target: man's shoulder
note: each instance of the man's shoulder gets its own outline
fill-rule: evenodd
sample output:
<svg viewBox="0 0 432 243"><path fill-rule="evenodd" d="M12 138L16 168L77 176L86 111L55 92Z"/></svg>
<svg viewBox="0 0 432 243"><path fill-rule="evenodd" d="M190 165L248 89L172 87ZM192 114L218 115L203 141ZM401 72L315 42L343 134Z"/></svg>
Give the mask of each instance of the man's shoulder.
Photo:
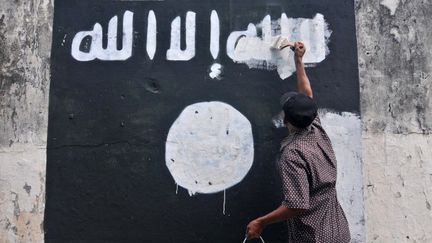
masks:
<svg viewBox="0 0 432 243"><path fill-rule="evenodd" d="M285 146L282 152L281 156L284 160L295 161L301 159L301 151L298 149L300 148L295 140L289 144Z"/></svg>

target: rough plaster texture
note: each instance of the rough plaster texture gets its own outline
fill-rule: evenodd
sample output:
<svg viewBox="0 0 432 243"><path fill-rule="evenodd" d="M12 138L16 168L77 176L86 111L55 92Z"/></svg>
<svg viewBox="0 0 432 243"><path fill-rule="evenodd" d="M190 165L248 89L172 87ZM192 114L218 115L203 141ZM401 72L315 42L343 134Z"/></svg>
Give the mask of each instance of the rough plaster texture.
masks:
<svg viewBox="0 0 432 243"><path fill-rule="evenodd" d="M47 128L49 71L49 59L51 43L53 1L46 0L17 1L0 0L0 121L0 243L11 242L43 242L43 218L45 195L46 142Z"/></svg>
<svg viewBox="0 0 432 243"><path fill-rule="evenodd" d="M432 82L432 33L430 29L432 22L432 1L387 0L383 1L357 1L356 3L356 12L361 98L361 105L363 128L363 149L366 222L366 230L367 242L432 242L432 213L431 209L432 191L432 135L432 103L430 94Z"/></svg>
<svg viewBox="0 0 432 243"><path fill-rule="evenodd" d="M432 151L432 119L430 91L432 83L432 34L431 30L432 1L409 1L405 0L365 1L356 0L356 10L363 130L363 153L366 214L367 242L432 242ZM0 242L43 242L42 225L43 216L45 167L45 150L49 72L49 57L53 2L44 0L16 1L0 0L0 184Z"/></svg>
<svg viewBox="0 0 432 243"><path fill-rule="evenodd" d="M361 101L363 126L364 132L380 133L384 132L398 134L423 133L432 133L432 99L431 95L432 77L432 32L430 31L432 11L432 1L414 1L394 1L397 6L392 16L393 6L391 9L374 1L357 1L356 8L358 52L359 56L359 68L361 83Z"/></svg>

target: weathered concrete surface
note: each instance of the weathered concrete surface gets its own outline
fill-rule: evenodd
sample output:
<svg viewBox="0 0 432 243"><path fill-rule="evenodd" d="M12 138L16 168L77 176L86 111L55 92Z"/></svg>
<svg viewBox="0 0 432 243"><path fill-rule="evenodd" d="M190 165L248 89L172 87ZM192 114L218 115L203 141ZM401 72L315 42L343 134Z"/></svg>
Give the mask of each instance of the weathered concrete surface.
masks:
<svg viewBox="0 0 432 243"><path fill-rule="evenodd" d="M392 0L378 1L361 1L357 0L356 7L358 52L359 56L359 68L361 83L361 100L363 127L364 131L376 133L387 132L398 134L419 133L432 133L432 99L431 95L432 83L432 35L431 27L432 1L406 1ZM390 14L394 8L394 15ZM390 10L387 6L391 6Z"/></svg>
<svg viewBox="0 0 432 243"><path fill-rule="evenodd" d="M364 133L363 138L363 160L367 162L364 167L365 196L366 212L367 242L432 242L432 208L432 137L415 134L410 135L390 134L376 134Z"/></svg>
<svg viewBox="0 0 432 243"><path fill-rule="evenodd" d="M364 1L357 0L356 4L363 131L363 153L367 238L367 242L432 242L432 153L432 138L430 134L432 130L431 96L432 74L432 30L432 5L431 1L386 0L380 1ZM0 243L11 242L43 242L42 224L44 204L45 156L49 74L49 54L51 42L52 2L40 0L18 1L0 0L0 199Z"/></svg>
<svg viewBox="0 0 432 243"><path fill-rule="evenodd" d="M43 239L43 219L45 195L45 172L46 152L44 147L30 146L25 145L23 146L12 146L16 150L5 149L0 152L0 159L1 163L0 170L0 242L41 242Z"/></svg>
<svg viewBox="0 0 432 243"><path fill-rule="evenodd" d="M52 1L46 0L16 1L0 0L0 121L0 243L11 242L43 242L43 230L42 225L43 219L45 191L46 145L48 102L49 72L49 59L51 43L52 21L52 13L53 5Z"/></svg>
<svg viewBox="0 0 432 243"><path fill-rule="evenodd" d="M432 213L431 209L432 191L432 135L432 102L430 93L432 82L432 18L432 1L385 0L381 1L364 1L356 0L356 13L363 130L363 148L365 199L365 212L367 242L432 242Z"/></svg>

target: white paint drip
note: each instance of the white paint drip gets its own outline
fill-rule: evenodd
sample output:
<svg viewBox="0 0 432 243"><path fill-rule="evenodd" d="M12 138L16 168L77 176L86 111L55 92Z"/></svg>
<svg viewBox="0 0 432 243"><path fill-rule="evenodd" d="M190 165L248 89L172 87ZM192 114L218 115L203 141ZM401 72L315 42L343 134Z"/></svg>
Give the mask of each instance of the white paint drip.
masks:
<svg viewBox="0 0 432 243"><path fill-rule="evenodd" d="M226 215L226 190L224 190L223 199L223 215Z"/></svg>
<svg viewBox="0 0 432 243"><path fill-rule="evenodd" d="M220 39L220 22L219 17L216 11L214 9L211 14L211 24L210 29L211 27L210 40L210 51L214 59L218 59L217 58L219 54L219 49L220 43L219 45Z"/></svg>
<svg viewBox="0 0 432 243"><path fill-rule="evenodd" d="M252 166L254 155L254 146L251 125L247 118L231 106L225 103L213 101L215 102L204 102L191 105L185 108L169 130L166 143L166 153L165 157L167 166L176 183L180 186L187 189L190 195L197 193L216 193L227 189L239 183L246 175Z"/></svg>
<svg viewBox="0 0 432 243"><path fill-rule="evenodd" d="M178 191L179 187L177 183L176 184L176 194L178 194Z"/></svg>
<svg viewBox="0 0 432 243"><path fill-rule="evenodd" d="M67 34L65 34L62 40L61 46L64 46L65 42L66 42Z"/></svg>
<svg viewBox="0 0 432 243"><path fill-rule="evenodd" d="M227 43L227 55L236 62L248 64L249 68L253 68L271 70L277 70L281 78L284 79L292 75L295 71L295 64L293 58L294 53L288 48L281 50L276 50L271 47L278 35L282 35L288 37L290 41L303 41L307 48L304 58L305 64L316 64L322 62L329 53L328 44L331 33L325 20L323 14L317 14L313 19L299 18L287 18L284 13L278 21L271 21L270 15L266 16L259 25L249 24L247 31L235 31L229 37ZM257 28L262 28L262 37L257 37Z"/></svg>
<svg viewBox="0 0 432 243"><path fill-rule="evenodd" d="M218 63L214 63L210 68L210 71L209 76L213 79L221 79L222 69L223 69L222 65Z"/></svg>
<svg viewBox="0 0 432 243"><path fill-rule="evenodd" d="M108 29L108 42L106 50L103 47L103 30L101 24L96 23L91 31L82 31L77 33L74 37L72 42L71 53L74 59L81 61L90 61L96 59L111 61L118 60L125 60L132 56L133 32L133 12L129 11L125 11L123 18L123 28L122 49L118 51L117 44L117 39L118 17L114 16L109 22ZM91 41L88 52L81 51L80 48L82 41L87 37L91 37Z"/></svg>
<svg viewBox="0 0 432 243"><path fill-rule="evenodd" d="M149 13L148 18L147 38L147 42L146 47L147 53L150 59L153 60L154 57L156 52L157 44L157 26L156 17L154 13L155 12L151 10Z"/></svg>
<svg viewBox="0 0 432 243"><path fill-rule="evenodd" d="M397 8L399 6L400 0L381 0L380 4L386 7L390 10L390 14L393 15L394 15Z"/></svg>
<svg viewBox="0 0 432 243"><path fill-rule="evenodd" d="M174 19L171 24L171 36L170 49L167 50L167 60L180 61L187 61L191 59L195 56L195 45L196 23L196 13L188 11L186 15L186 49L182 51L180 47L181 37L181 20L179 16Z"/></svg>

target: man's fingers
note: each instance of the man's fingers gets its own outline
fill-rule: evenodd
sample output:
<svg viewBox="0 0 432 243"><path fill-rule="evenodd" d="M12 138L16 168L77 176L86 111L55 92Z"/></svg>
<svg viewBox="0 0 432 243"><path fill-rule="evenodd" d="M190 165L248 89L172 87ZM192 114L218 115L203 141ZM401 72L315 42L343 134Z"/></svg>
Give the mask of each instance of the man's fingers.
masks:
<svg viewBox="0 0 432 243"><path fill-rule="evenodd" d="M260 237L258 236L260 235L256 232L252 232L254 231L249 228L247 228L246 234L246 238L249 240L256 238Z"/></svg>
<svg viewBox="0 0 432 243"><path fill-rule="evenodd" d="M295 44L295 48L303 49L302 48L304 47L304 43L302 42L295 42L294 46Z"/></svg>

